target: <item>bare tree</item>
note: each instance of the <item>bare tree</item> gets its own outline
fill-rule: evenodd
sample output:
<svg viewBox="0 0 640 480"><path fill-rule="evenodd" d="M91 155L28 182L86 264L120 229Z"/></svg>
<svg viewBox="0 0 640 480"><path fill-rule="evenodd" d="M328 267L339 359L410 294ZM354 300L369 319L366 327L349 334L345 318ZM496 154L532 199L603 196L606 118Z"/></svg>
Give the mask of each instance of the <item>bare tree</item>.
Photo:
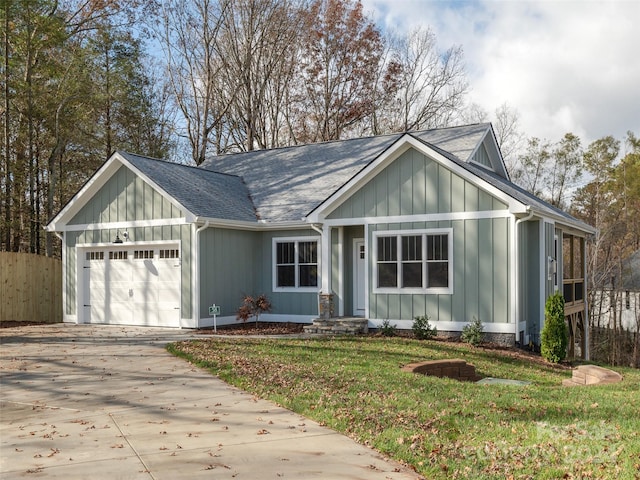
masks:
<svg viewBox="0 0 640 480"><path fill-rule="evenodd" d="M517 155L522 147L524 136L520 128L519 120L520 116L518 111L507 104L508 103L504 103L495 110L493 127L496 135L496 139L500 149L508 172L512 179L517 175L516 170Z"/></svg>
<svg viewBox="0 0 640 480"><path fill-rule="evenodd" d="M526 151L519 157L519 166L517 171L513 174L512 179L521 186L533 194L538 196L542 195L544 187L544 173L548 166L551 155L550 151L551 147L550 142L534 137L528 139Z"/></svg>
<svg viewBox="0 0 640 480"><path fill-rule="evenodd" d="M580 138L571 133L567 133L555 146L552 152L552 168L548 171L545 182L548 186L550 203L555 206L563 208L567 196L580 178L582 174L582 160L583 154Z"/></svg>
<svg viewBox="0 0 640 480"><path fill-rule="evenodd" d="M216 153L222 152L224 143L225 127L222 121L230 107L230 100L224 96L235 93L224 89L220 74L223 65L218 54L217 45L222 15L230 3L213 0L170 0L163 3L158 22L154 27L155 34L159 41L167 63L167 73L173 92L174 101L182 116L184 127L180 135L188 141L192 159L198 165L205 160L209 144L213 143Z"/></svg>
<svg viewBox="0 0 640 480"><path fill-rule="evenodd" d="M562 208L568 196L572 191L582 174L582 163L583 155L580 138L568 132L560 141L554 143L534 137L529 139L526 150L518 158L517 162L512 163L511 177L513 181L532 193L543 198L553 205Z"/></svg>
<svg viewBox="0 0 640 480"><path fill-rule="evenodd" d="M428 28L418 27L404 37L396 37L392 44L395 60L400 66L398 76L399 88L394 100L386 105L386 114L389 119L389 131L406 131L445 126L450 124L463 105L464 96L469 88L464 68L462 46L453 46L442 53L438 48L435 34Z"/></svg>
<svg viewBox="0 0 640 480"><path fill-rule="evenodd" d="M226 98L233 99L227 114L227 123L234 126L231 132L236 148L249 151L254 149L278 146L279 142L277 132L281 130L283 118L281 112L286 96L282 94L287 90L294 73L292 66L297 51L295 47L301 30L301 16L288 0L229 0L221 15L217 49L222 66L221 75L227 93Z"/></svg>

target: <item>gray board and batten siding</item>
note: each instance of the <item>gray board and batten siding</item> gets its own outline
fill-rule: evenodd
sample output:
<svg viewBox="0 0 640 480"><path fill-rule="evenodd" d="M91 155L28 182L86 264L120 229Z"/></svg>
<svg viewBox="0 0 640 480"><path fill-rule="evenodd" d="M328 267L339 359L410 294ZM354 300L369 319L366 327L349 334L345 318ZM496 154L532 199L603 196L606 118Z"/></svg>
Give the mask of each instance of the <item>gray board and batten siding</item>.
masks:
<svg viewBox="0 0 640 480"><path fill-rule="evenodd" d="M374 293L375 279L373 275L375 258L369 255L369 318L411 320L416 316L427 315L433 320L449 322L469 322L475 317L486 323L509 323L509 304L510 284L509 280L510 250L509 214L504 203L420 152L411 148L327 216L330 220L366 218L369 233L368 244L373 245L375 232L390 230L404 231L451 228L453 237L453 294L416 294ZM430 214L461 213L478 212L478 218L428 221ZM390 216L414 217L411 222L385 223L382 218ZM350 252L345 257L345 272L352 272ZM352 298L349 278L345 278L346 299ZM345 234L345 246L349 252L351 243ZM382 222L375 222L379 216ZM345 305L346 312L351 305Z"/></svg>
<svg viewBox="0 0 640 480"><path fill-rule="evenodd" d="M103 225L107 228L96 228L65 232L65 242L67 265L66 271L67 315L76 315L78 284L78 260L77 255L83 253L75 249L76 245L111 244L122 228L108 228L109 223L151 220L175 220L183 217L183 212L146 182L127 167L121 165L116 172L80 210L69 222L69 225ZM191 289L192 281L191 254L192 226L188 224L170 224L142 227L127 228L128 242L162 242L179 244L181 261L181 315L183 319L192 317Z"/></svg>
<svg viewBox="0 0 640 480"><path fill-rule="evenodd" d="M405 215L424 215L441 213L507 210L507 205L454 173L442 165L414 149L410 149L389 165L385 169L327 216L328 219L360 218Z"/></svg>
<svg viewBox="0 0 640 480"><path fill-rule="evenodd" d="M444 322L470 322L476 317L486 324L509 323L510 295L509 268L510 262L509 247L509 218L487 218L480 219L369 225L369 244L373 245L375 232L421 229L434 229L451 228L453 237L453 253L450 260L453 264L453 294L415 294L373 293L372 287L376 280L373 276L373 267L369 264L369 317L377 319L397 319L410 321L417 316L428 315L432 320Z"/></svg>
<svg viewBox="0 0 640 480"><path fill-rule="evenodd" d="M200 307L201 317L205 317L208 307L213 304L221 305L221 317L234 317L244 295L255 295L266 294L272 304L272 315L300 315L310 317L317 315L318 303L317 292L301 291L279 291L273 287L273 239L281 238L286 239L307 237L318 238L318 233L310 228L286 231L252 231L210 227L200 232Z"/></svg>

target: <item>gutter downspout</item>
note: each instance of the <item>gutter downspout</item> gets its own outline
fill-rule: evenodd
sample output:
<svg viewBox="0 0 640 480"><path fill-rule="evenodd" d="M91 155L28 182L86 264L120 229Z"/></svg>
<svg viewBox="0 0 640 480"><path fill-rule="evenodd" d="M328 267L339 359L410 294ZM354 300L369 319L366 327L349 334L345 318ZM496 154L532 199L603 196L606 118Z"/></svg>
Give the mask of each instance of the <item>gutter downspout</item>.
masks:
<svg viewBox="0 0 640 480"><path fill-rule="evenodd" d="M322 225L323 224L310 224L310 227L315 231L322 235L323 234Z"/></svg>
<svg viewBox="0 0 640 480"><path fill-rule="evenodd" d="M330 249L331 239L328 232L330 228L326 231L323 224L310 224L311 228L321 235L321 254L320 258L321 266L321 287L318 293L318 316L320 317L322 313L321 303L323 298L323 293L330 297L331 297L330 278Z"/></svg>
<svg viewBox="0 0 640 480"><path fill-rule="evenodd" d="M527 215L524 217L516 220L514 228L514 241L515 263L514 267L515 273L515 305L515 316L514 321L515 329L514 333L516 341L518 341L519 327L519 322L518 320L520 312L520 298L521 294L520 287L520 249L518 228L520 224L531 220L534 214L530 207L526 206Z"/></svg>
<svg viewBox="0 0 640 480"><path fill-rule="evenodd" d="M210 226L210 221L206 220L203 226L200 227L195 230L194 241L192 257L194 264L192 271L194 276L193 281L193 295L192 306L195 323L195 328L200 328L200 267L199 234Z"/></svg>
<svg viewBox="0 0 640 480"><path fill-rule="evenodd" d="M62 318L63 324L65 319L67 308L67 299L66 274L67 265L66 256L66 247L65 242L64 235L58 232L54 231L55 236L60 239L61 243L62 271ZM78 323L78 315L76 315L76 323ZM76 281L76 285L80 282Z"/></svg>

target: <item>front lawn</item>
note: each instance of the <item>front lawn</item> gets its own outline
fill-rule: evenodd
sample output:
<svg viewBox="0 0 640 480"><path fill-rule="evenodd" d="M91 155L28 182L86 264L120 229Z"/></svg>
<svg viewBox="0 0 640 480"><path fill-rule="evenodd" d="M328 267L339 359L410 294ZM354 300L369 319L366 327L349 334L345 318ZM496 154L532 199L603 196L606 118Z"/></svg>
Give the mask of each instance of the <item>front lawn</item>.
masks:
<svg viewBox="0 0 640 480"><path fill-rule="evenodd" d="M427 478L476 478L552 479L567 478L640 479L640 370L615 369L623 374L624 382L614 385L570 388L561 386L562 379L572 376L569 370L520 357L506 356L503 352L441 342L421 341L403 338L338 337L321 339L210 339L170 344L169 351L207 369L227 382L263 398L268 399L344 434L414 468ZM475 365L479 375L529 381L529 386L481 385L402 372L399 368L408 363L446 358L460 358Z"/></svg>

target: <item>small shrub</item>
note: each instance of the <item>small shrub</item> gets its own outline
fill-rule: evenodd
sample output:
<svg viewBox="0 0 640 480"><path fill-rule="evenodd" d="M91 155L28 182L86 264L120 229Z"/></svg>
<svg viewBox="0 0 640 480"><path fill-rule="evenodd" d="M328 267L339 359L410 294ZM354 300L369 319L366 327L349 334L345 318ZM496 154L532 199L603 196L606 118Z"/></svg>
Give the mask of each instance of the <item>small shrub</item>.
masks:
<svg viewBox="0 0 640 480"><path fill-rule="evenodd" d="M466 325L463 329L461 336L461 340L474 346L479 346L482 342L484 329L481 320L474 316L474 321Z"/></svg>
<svg viewBox="0 0 640 480"><path fill-rule="evenodd" d="M429 323L429 316L416 316L414 320L412 327L413 335L418 339L422 340L426 340L434 338L437 334L437 328Z"/></svg>
<svg viewBox="0 0 640 480"><path fill-rule="evenodd" d="M545 324L541 334L541 354L546 360L557 364L565 358L568 341L567 327L565 323L564 312L564 298L560 293L556 293L548 298L545 305Z"/></svg>
<svg viewBox="0 0 640 480"><path fill-rule="evenodd" d="M272 306L265 294L261 294L257 298L246 294L243 298L242 304L236 312L236 319L241 320L244 324L250 318L255 318L256 327L257 325L261 314L267 312L271 311Z"/></svg>
<svg viewBox="0 0 640 480"><path fill-rule="evenodd" d="M379 328L380 334L387 337L392 337L397 335L397 327L395 324L391 324L389 320L390 319L385 319Z"/></svg>

